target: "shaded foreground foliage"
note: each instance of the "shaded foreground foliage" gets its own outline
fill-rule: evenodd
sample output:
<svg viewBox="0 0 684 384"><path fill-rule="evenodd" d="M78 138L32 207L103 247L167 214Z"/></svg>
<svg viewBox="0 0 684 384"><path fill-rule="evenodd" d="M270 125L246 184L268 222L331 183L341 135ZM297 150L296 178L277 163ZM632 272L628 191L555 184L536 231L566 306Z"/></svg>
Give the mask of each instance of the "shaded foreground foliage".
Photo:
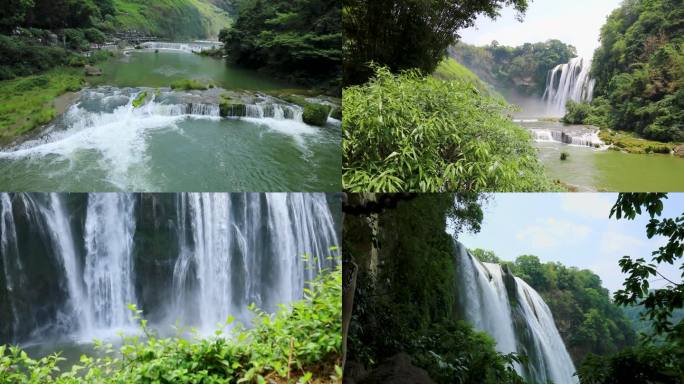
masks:
<svg viewBox="0 0 684 384"><path fill-rule="evenodd" d="M352 361L372 369L389 357L401 352L408 353L416 366L425 369L432 379L440 383L520 383L522 379L514 372L513 365L520 357L496 353L494 340L486 334L474 331L470 325L459 319L455 288L454 241L445 231L447 217L457 232L467 229L478 230L482 219L480 203L485 196L473 194L419 194L410 201L400 201L395 207L386 209L377 214L366 213L346 216L344 223L344 259L355 263L359 268L349 335L349 349L347 362ZM349 201L364 200L367 195L350 195ZM369 200L380 200L383 196L373 195Z"/></svg>
<svg viewBox="0 0 684 384"><path fill-rule="evenodd" d="M344 55L344 86L365 83L374 73L370 63L385 66L395 72L408 69L418 69L424 74L432 73L444 56L448 47L458 38L458 30L472 26L479 15L483 15L493 18L497 17L502 7L511 5L522 14L527 8L528 0L468 0L454 1L432 0L343 0L342 24L345 32Z"/></svg>
<svg viewBox="0 0 684 384"><path fill-rule="evenodd" d="M545 176L527 131L513 123L506 114L511 111L503 100L487 96L468 80L444 81L431 77L422 77L416 70L394 75L386 68L377 68L375 77L366 85L349 87L343 91L343 188L353 191L376 191L381 192L414 191L432 192L447 191L545 191L557 189Z"/></svg>
<svg viewBox="0 0 684 384"><path fill-rule="evenodd" d="M103 357L82 356L79 364L73 366L70 371L61 373L56 364L63 359L57 353L34 361L17 347L0 346L0 382L23 384L52 383L59 384L92 383L206 383L251 382L264 383L271 379L281 383L296 379L299 383L316 382L341 382L341 370L338 366L341 346L341 299L342 272L340 265L335 271L319 276L305 292L305 298L271 315L250 306L255 315L253 328L246 329L229 318L225 325L235 327L225 333L217 331L216 336L189 341L179 336L159 339L147 326L146 320L141 318L142 312L131 306L145 336L125 337L123 346L116 352L111 345L95 343Z"/></svg>

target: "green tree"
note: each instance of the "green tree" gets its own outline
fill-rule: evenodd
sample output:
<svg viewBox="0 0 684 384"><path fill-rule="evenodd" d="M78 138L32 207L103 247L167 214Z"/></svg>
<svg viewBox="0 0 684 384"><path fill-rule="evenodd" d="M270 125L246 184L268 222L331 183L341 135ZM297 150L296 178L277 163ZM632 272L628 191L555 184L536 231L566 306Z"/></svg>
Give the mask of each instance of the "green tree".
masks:
<svg viewBox="0 0 684 384"><path fill-rule="evenodd" d="M33 0L6 0L0 10L0 32L5 33L10 33L13 29L22 24L28 10L34 5Z"/></svg>
<svg viewBox="0 0 684 384"><path fill-rule="evenodd" d="M646 227L646 233L649 239L655 236L665 236L669 242L653 251L651 263L642 258L633 259L629 256L624 256L619 263L623 273L628 275L623 285L623 289L618 290L614 296L616 302L623 305L644 305L644 316L652 321L653 330L655 335L666 335L668 340L684 344L684 318L676 324L671 323L673 311L684 307L684 264L679 261L682 257L684 250L684 212L673 218L661 218L664 205L663 201L667 199L667 195L662 193L621 193L611 211L611 217L615 216L618 220L623 218L631 220L642 214L642 209L649 215L650 219ZM678 278L663 275L657 268L665 264L674 265L679 262L682 273ZM666 281L667 286L657 289L651 289L649 279L654 277L658 277Z"/></svg>
<svg viewBox="0 0 684 384"><path fill-rule="evenodd" d="M345 33L344 54L344 84L349 85L363 83L374 74L369 63L386 66L393 71L416 68L427 74L432 73L445 54L447 49L458 37L458 30L471 26L480 14L493 18L497 17L501 8L506 5L513 5L518 12L523 13L527 7L527 0L465 0L461 1L447 0L343 0L342 22Z"/></svg>

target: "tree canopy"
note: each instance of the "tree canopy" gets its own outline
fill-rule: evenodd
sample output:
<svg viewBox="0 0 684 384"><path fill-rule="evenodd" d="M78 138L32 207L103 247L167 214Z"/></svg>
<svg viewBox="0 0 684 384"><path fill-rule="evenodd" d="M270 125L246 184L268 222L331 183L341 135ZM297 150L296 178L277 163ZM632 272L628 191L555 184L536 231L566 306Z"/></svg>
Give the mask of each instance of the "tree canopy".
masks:
<svg viewBox="0 0 684 384"><path fill-rule="evenodd" d="M596 80L595 94L608 100L610 108L604 113L607 128L634 131L650 139L665 141L684 141L684 22L684 9L681 0L630 0L625 2L609 16L601 31L601 45L594 53L592 75Z"/></svg>
<svg viewBox="0 0 684 384"><path fill-rule="evenodd" d="M341 78L341 58L342 34L340 22L340 0L243 0L239 3L236 22L228 29L221 32L220 38L225 44L226 53L231 62L253 68L266 70L295 82L311 84L325 82L327 86L339 89Z"/></svg>
<svg viewBox="0 0 684 384"><path fill-rule="evenodd" d="M363 83L374 74L370 63L389 67L393 71L416 68L427 74L433 71L444 56L448 47L458 38L458 30L472 26L479 15L495 18L503 6L512 6L522 14L527 8L527 0L465 0L461 1L447 0L343 0L342 22L345 33L344 54L344 81L346 85Z"/></svg>

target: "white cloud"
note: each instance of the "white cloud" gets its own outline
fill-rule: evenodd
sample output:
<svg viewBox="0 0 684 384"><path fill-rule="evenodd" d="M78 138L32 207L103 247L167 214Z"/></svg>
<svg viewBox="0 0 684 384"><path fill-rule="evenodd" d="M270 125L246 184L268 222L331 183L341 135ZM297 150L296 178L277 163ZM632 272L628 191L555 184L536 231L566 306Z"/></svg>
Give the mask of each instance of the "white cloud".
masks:
<svg viewBox="0 0 684 384"><path fill-rule="evenodd" d="M561 206L563 210L584 217L594 219L608 219L609 217L610 211L615 201L614 196L605 194L588 193L561 194Z"/></svg>
<svg viewBox="0 0 684 384"><path fill-rule="evenodd" d="M537 223L528 225L523 228L516 234L516 238L521 241L529 242L533 246L537 248L553 248L565 243L573 243L584 239L592 232L588 226L577 224L570 221L553 218L548 218L543 220L537 220Z"/></svg>
<svg viewBox="0 0 684 384"><path fill-rule="evenodd" d="M623 256L628 255L635 257L643 257L642 251L643 247L646 243L645 241L639 238L615 231L607 231L602 236L600 242L600 249L601 253L607 256L615 257L619 259Z"/></svg>

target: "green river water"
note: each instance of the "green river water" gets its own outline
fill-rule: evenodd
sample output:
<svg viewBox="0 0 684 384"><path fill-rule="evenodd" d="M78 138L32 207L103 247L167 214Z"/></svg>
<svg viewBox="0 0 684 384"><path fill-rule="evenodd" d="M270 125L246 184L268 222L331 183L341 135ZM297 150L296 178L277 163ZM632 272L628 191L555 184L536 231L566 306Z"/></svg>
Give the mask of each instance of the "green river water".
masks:
<svg viewBox="0 0 684 384"><path fill-rule="evenodd" d="M134 87L167 87L176 80L189 78L205 80L227 89L263 90L293 87L288 84L271 80L262 74L227 66L223 61L186 52L142 50L115 57L102 65L104 76L95 80L90 88L80 92L76 105L71 107L62 118L35 138L16 146L0 148L0 190L25 191L321 191L339 191L341 187L341 129L338 121L330 120L325 127L310 126L296 119L259 116L239 119L223 119L218 117L218 105L198 112L173 109L173 100L187 96L187 92L165 90L165 100L156 100L140 108L132 108L132 100L144 90Z"/></svg>
<svg viewBox="0 0 684 384"><path fill-rule="evenodd" d="M549 176L584 191L609 191L632 192L657 191L684 191L684 159L673 155L653 154L632 154L612 150L596 149L586 146L570 145L552 141L536 141L535 145L538 149L540 158ZM557 123L542 122L522 123L526 128L551 130L559 127ZM569 154L568 160L560 161L560 152L565 152Z"/></svg>

